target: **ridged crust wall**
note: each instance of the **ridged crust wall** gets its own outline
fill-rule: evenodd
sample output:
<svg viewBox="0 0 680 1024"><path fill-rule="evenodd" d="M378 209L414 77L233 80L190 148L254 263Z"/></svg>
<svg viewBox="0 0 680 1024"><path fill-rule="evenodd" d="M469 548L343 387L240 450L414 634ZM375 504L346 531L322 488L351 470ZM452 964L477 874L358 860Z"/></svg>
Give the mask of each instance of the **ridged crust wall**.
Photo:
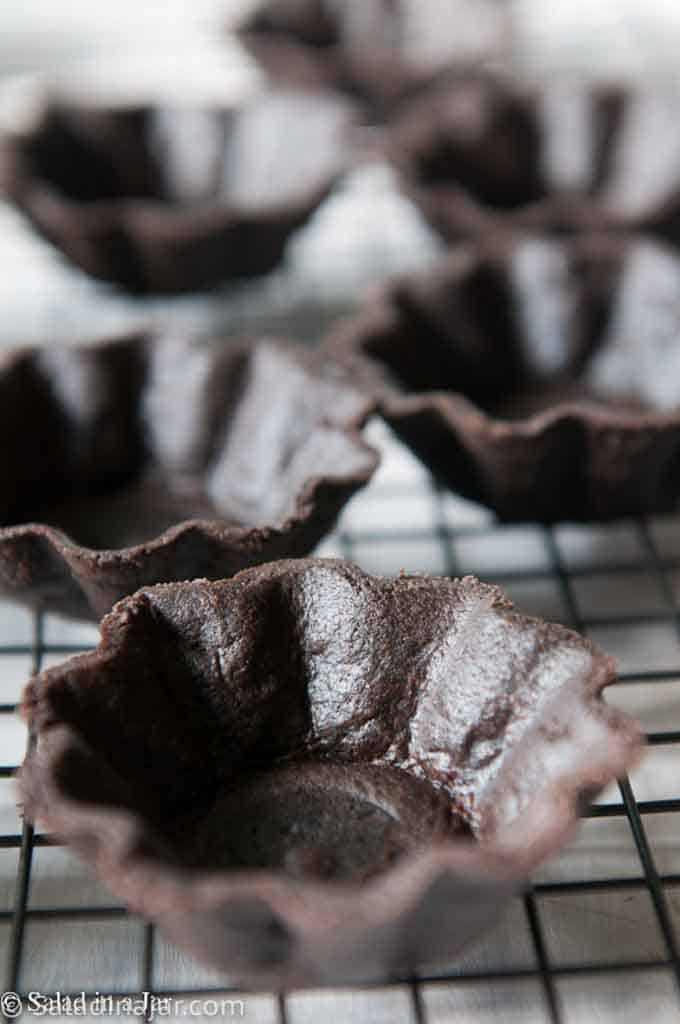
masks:
<svg viewBox="0 0 680 1024"><path fill-rule="evenodd" d="M103 622L100 648L36 676L28 686L22 708L38 737L20 775L26 812L68 840L118 897L157 923L179 945L230 974L233 980L263 986L319 983L412 968L450 957L493 921L530 871L571 835L583 803L630 766L639 754L641 737L634 723L602 700L601 689L614 680L614 663L589 641L564 628L519 615L498 589L469 578L372 578L350 563L309 559L262 565L225 582L198 581L147 588L120 603Z"/></svg>

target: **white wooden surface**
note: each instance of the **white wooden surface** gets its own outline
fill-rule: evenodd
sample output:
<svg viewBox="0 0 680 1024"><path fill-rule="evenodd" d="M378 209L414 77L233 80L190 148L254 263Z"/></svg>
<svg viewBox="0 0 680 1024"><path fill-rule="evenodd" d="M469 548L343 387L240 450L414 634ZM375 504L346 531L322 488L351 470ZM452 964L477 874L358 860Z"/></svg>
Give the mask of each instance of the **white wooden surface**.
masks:
<svg viewBox="0 0 680 1024"><path fill-rule="evenodd" d="M312 337L333 313L351 306L368 286L389 272L428 264L441 248L409 205L396 192L388 168L371 163L354 173L292 244L286 266L261 284L226 288L213 297L158 301L130 300L68 268L49 247L35 238L15 212L0 202L0 342L5 345L92 337L137 323L168 322L202 328L283 330ZM257 87L257 73L233 43L225 45L216 32L226 6L233 13L237 5L211 0L97 3L86 0L26 0L0 4L0 69L5 113L34 87L34 70L45 68L76 83L98 81L98 86L177 93L190 79L199 93ZM670 75L680 50L680 4L673 0L516 0L519 52L526 68L641 73L650 68ZM132 919L57 922L29 918L21 983L23 989L137 988L143 925ZM540 909L550 960L557 965L588 961L651 960L664 956L661 935L645 888L541 896ZM636 530L625 525L607 529L565 526L556 531L560 552L567 568L630 562L630 574L609 577L605 571L574 580L574 590L582 616L659 611L664 603L657 578L647 569ZM621 670L671 669L678 679L616 687L610 698L639 717L649 731L680 729L680 643L669 621L593 629L592 635L620 659ZM566 1024L680 1021L680 1004L669 969L559 978L556 988ZM434 524L434 500L421 466L377 423L369 431L384 453L384 463L372 485L348 506L340 527L348 532L406 526L427 532ZM523 979L481 983L445 981L422 988L423 1010L431 1024L506 1022L525 1024L548 1020L540 982ZM577 839L541 871L540 882L641 876L642 871L625 818L586 820ZM394 1024L416 1020L408 988L292 994L287 1003L291 1024L324 1020ZM489 535L459 538L454 552L461 571L484 573L549 567L544 535L539 529L508 527ZM109 905L111 898L65 850L36 849L28 907ZM519 902L499 928L451 968L452 973L483 968L535 967L535 957L524 911ZM417 540L356 543L353 554L363 567L374 572L445 571L441 545L431 536ZM654 747L631 779L637 799L661 799L680 795L680 747ZM219 985L221 980L159 940L154 965L156 985L175 988ZM680 874L680 814L646 815L645 824L658 871ZM557 620L568 618L561 591L555 580L510 581L504 586L523 609ZM0 702L15 701L30 669L26 657L0 657ZM0 607L0 643L30 641L30 616L4 603ZM21 725L3 715L0 720L0 763L20 761L25 739ZM97 638L94 628L50 618L46 628L49 641L90 644ZM447 496L442 512L452 527L486 522L485 511ZM0 850L0 910L12 908L17 850ZM12 782L0 779L0 832L19 831ZM653 526L663 554L680 558L680 520ZM246 997L246 1021L278 1021L274 997ZM680 929L680 889L667 890L676 926ZM321 547L324 554L341 554L337 533ZM0 947L8 941L9 925L0 921ZM602 799L619 800L616 789ZM680 571L674 582L680 600Z"/></svg>

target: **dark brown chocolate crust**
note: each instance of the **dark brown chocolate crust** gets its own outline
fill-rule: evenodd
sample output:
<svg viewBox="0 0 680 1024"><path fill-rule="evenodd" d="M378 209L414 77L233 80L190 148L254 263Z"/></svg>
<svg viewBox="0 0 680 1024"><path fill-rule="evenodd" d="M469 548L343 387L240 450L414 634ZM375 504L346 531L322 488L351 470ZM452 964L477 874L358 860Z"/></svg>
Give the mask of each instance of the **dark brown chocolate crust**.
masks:
<svg viewBox="0 0 680 1024"><path fill-rule="evenodd" d="M355 431L370 412L372 403L311 352L280 342L217 344L176 337L133 336L93 346L26 350L5 356L0 371L0 422L5 440L0 457L0 473L5 483L0 511L0 592L34 606L98 620L118 599L147 584L198 577L225 578L246 567L276 558L307 554L330 529L343 505L372 475L378 456Z"/></svg>
<svg viewBox="0 0 680 1024"><path fill-rule="evenodd" d="M639 757L641 738L634 723L602 700L602 688L614 680L614 662L590 642L563 627L521 616L499 590L470 578L370 578L350 563L310 559L261 565L225 582L196 581L144 589L118 604L103 622L100 648L35 676L26 689L22 710L38 736L19 777L26 813L64 837L118 897L149 919L182 948L228 972L233 982L265 987L316 984L401 970L448 959L494 920L532 869L571 835L583 804Z"/></svg>
<svg viewBox="0 0 680 1024"><path fill-rule="evenodd" d="M244 20L238 31L244 44L274 80L341 90L364 103L370 118L391 114L399 103L430 86L447 69L477 67L510 51L512 23L507 6L494 0L356 0L264 0Z"/></svg>
<svg viewBox="0 0 680 1024"><path fill-rule="evenodd" d="M384 418L448 487L489 506L505 520L598 520L675 510L680 492L680 343L676 313L680 282L680 260L673 250L651 241L609 235L566 240L513 237L460 248L433 271L399 279L380 292L361 314L338 326L324 344L330 358L352 363L356 379L379 400Z"/></svg>
<svg viewBox="0 0 680 1024"><path fill-rule="evenodd" d="M49 99L33 127L4 140L2 179L7 193L29 218L35 227L74 263L93 276L117 283L134 292L184 292L210 287L228 278L257 276L269 272L281 261L290 234L305 223L328 194L347 164L351 108L340 99L325 95L283 91L260 95L239 107L185 110L154 107L90 108Z"/></svg>
<svg viewBox="0 0 680 1024"><path fill-rule="evenodd" d="M652 231L680 244L680 176L676 138L680 115L680 91L670 87L644 88L557 83L529 87L491 76L452 78L413 102L391 126L387 150L402 174L402 184L432 226L450 242L500 229L566 232L621 229Z"/></svg>

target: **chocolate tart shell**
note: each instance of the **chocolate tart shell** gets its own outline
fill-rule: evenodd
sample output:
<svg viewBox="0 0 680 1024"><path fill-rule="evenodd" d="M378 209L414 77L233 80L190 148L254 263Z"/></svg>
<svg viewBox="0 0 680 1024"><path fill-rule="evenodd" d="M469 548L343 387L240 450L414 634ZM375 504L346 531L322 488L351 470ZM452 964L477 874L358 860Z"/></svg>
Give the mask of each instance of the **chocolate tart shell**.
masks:
<svg viewBox="0 0 680 1024"><path fill-rule="evenodd" d="M89 346L26 350L6 355L0 368L0 422L5 440L0 461L5 486L0 523L0 592L35 607L98 620L119 599L147 584L198 577L225 578L248 566L280 557L306 555L332 526L345 502L372 476L378 457L356 432L371 410L371 401L343 380L341 373L295 345L272 341L217 344L178 337L141 335Z"/></svg>
<svg viewBox="0 0 680 1024"><path fill-rule="evenodd" d="M680 290L680 262L674 250L647 239L608 235L563 240L515 236L460 247L431 272L398 278L370 300L360 314L336 326L324 344L329 358L350 364L358 382L375 397L387 422L449 488L490 507L504 520L604 520L633 515L674 511L680 492L680 342L675 311Z"/></svg>
<svg viewBox="0 0 680 1024"><path fill-rule="evenodd" d="M103 621L100 647L32 678L22 708L37 738L19 776L26 814L61 835L128 907L156 922L165 935L198 958L228 972L232 982L263 987L326 983L404 970L449 959L494 921L531 870L572 835L582 806L640 756L638 727L602 699L601 689L614 680L614 662L589 641L566 629L518 614L499 590L470 578L370 578L350 563L309 559L256 567L224 582L193 581L144 589L119 603Z"/></svg>
<svg viewBox="0 0 680 1024"><path fill-rule="evenodd" d="M362 102L370 115L380 118L391 115L400 103L431 86L447 68L472 68L510 52L511 17L505 5L494 0L369 0L327 3L322 0L264 0L242 22L238 32L244 45L273 79L308 87L334 88Z"/></svg>
<svg viewBox="0 0 680 1024"><path fill-rule="evenodd" d="M530 86L487 75L449 78L408 106L392 125L386 150L401 172L402 184L429 222L447 240L454 241L500 229L560 232L621 230L654 232L677 244L680 240L680 146L677 141L680 121L680 90L669 87L602 86L560 82Z"/></svg>
<svg viewBox="0 0 680 1024"><path fill-rule="evenodd" d="M289 236L304 224L325 199L348 164L352 109L338 97L289 90L262 94L238 107L212 107L201 110L147 106L87 107L55 98L47 101L31 126L4 139L2 183L6 192L36 228L72 262L96 278L114 282L135 293L177 293L209 288L228 278L245 278L269 273L281 262Z"/></svg>

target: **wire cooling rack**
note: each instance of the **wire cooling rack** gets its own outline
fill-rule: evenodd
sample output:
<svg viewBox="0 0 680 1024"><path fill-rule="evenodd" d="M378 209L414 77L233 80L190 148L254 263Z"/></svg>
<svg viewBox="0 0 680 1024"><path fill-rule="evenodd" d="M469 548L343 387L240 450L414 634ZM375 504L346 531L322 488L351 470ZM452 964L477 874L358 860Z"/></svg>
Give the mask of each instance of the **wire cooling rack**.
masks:
<svg viewBox="0 0 680 1024"><path fill-rule="evenodd" d="M538 1021L680 1021L680 961L676 934L680 915L680 520L622 522L608 528L498 526L484 511L441 491L380 423L372 423L368 433L383 451L384 462L374 482L349 505L337 529L319 553L352 558L369 571L392 574L404 569L456 575L467 571L502 584L522 609L558 619L588 633L620 658L620 681L608 691L611 700L639 717L648 731L650 753L632 777L611 788L590 811L577 840L549 864L495 932L456 963L418 978L367 979L365 987L325 992L240 996L232 1005L249 1020L301 1023L329 1017L353 1022ZM210 1017L219 994L237 996L223 977L204 970L166 944L152 928L114 904L72 856L49 836L21 824L12 804L11 782L24 740L14 719L15 701L27 673L93 645L95 629L5 605L0 607L0 735L4 736L0 817L0 924L8 950L5 989L20 993L135 996L143 992L185 1000L199 999Z"/></svg>

